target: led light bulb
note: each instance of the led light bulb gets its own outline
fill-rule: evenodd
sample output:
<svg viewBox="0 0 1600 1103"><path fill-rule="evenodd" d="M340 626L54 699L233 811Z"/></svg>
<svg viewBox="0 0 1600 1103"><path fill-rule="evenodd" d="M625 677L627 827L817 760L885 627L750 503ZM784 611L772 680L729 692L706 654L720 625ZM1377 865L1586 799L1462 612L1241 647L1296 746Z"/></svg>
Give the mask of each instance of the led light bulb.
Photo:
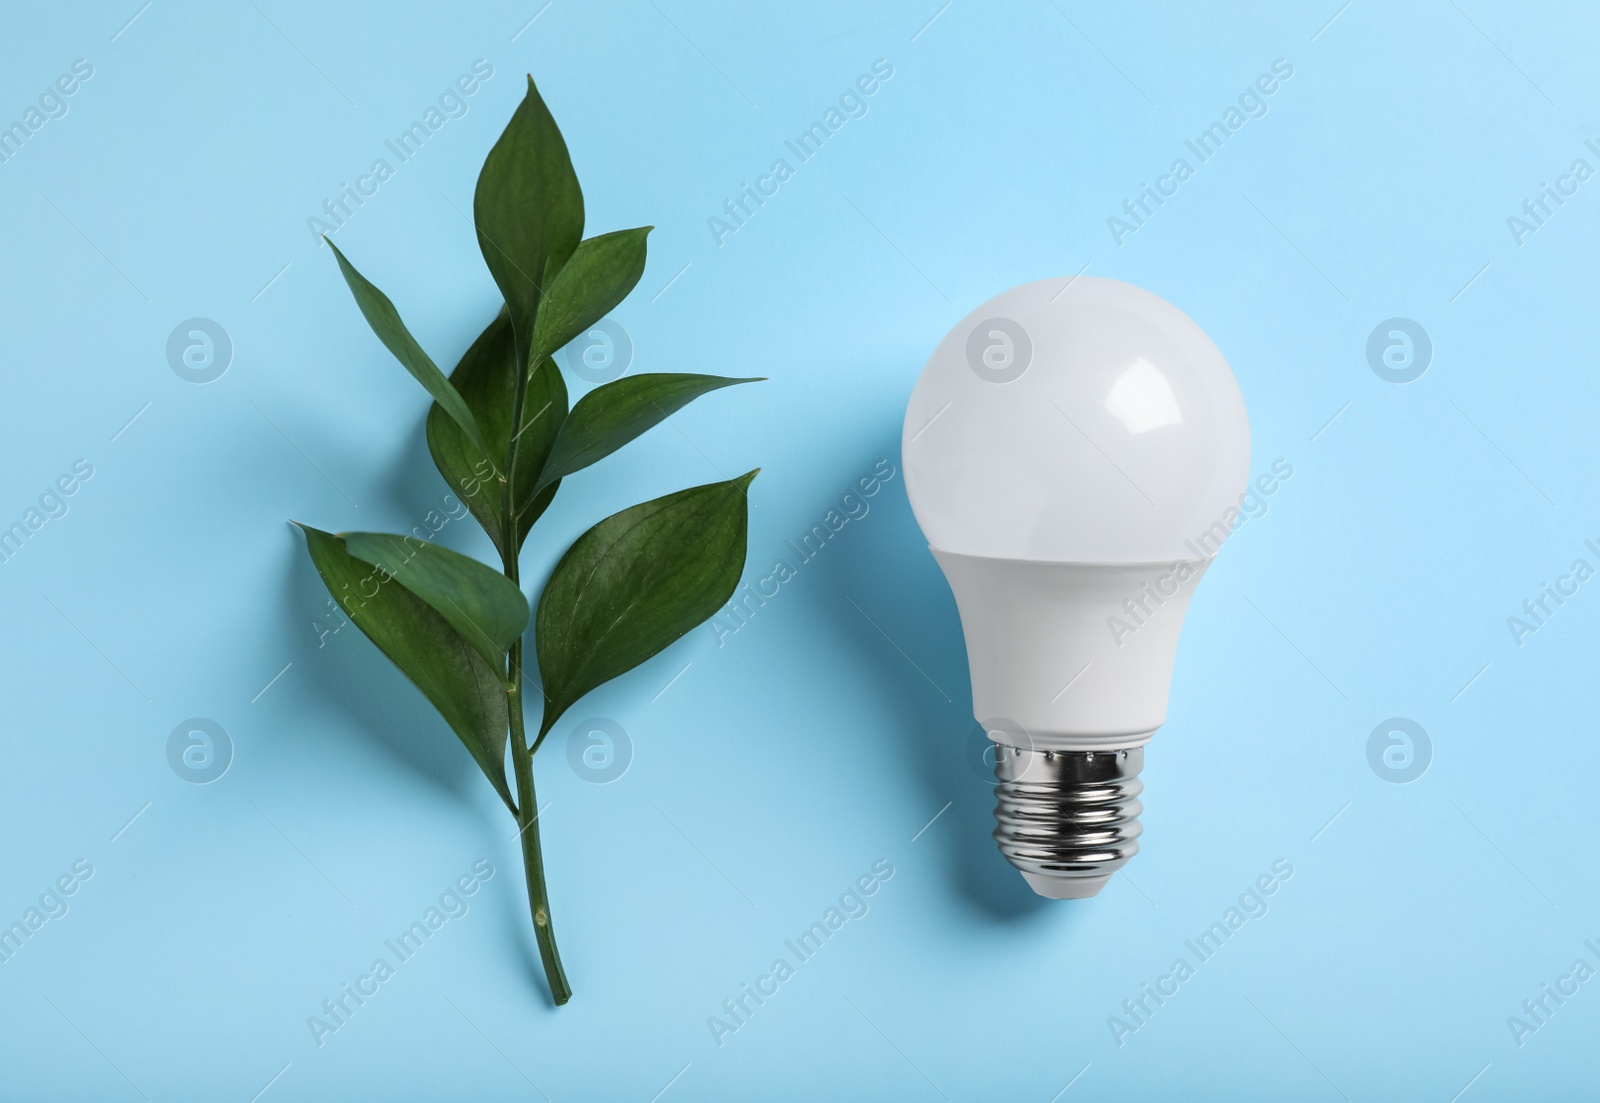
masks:
<svg viewBox="0 0 1600 1103"><path fill-rule="evenodd" d="M1164 721L1179 630L1196 582L1239 517L1249 466L1249 421L1233 375L1215 345L1191 319L1160 297L1117 280L1079 277L1032 282L1001 294L970 313L938 345L912 391L901 443L907 490L915 515L954 593L967 645L975 715L995 743L997 842L1036 893L1053 898L1091 897L1138 849L1143 748Z"/></svg>

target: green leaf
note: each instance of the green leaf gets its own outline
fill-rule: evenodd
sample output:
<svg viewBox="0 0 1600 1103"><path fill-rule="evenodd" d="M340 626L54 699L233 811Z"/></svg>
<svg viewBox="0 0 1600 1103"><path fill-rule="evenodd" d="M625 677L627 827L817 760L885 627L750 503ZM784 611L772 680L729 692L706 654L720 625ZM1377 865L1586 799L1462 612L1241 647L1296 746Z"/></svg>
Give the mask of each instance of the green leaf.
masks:
<svg viewBox="0 0 1600 1103"><path fill-rule="evenodd" d="M469 557L415 537L372 533L342 533L348 552L358 558L379 567L441 615L496 670L504 669L507 648L523 634L531 612L519 586L501 573Z"/></svg>
<svg viewBox="0 0 1600 1103"><path fill-rule="evenodd" d="M396 580L384 580L382 570L352 555L341 537L301 524L311 558L328 589L354 623L396 664L446 720L510 809L516 813L503 768L509 721L504 675L493 670L444 617Z"/></svg>
<svg viewBox="0 0 1600 1103"><path fill-rule="evenodd" d="M742 573L746 551L748 505L746 491L757 470L736 479L694 487L626 509L600 522L577 540L557 564L538 602L534 640L546 698L540 739L581 696L647 660L715 613L731 596Z"/></svg>
<svg viewBox="0 0 1600 1103"><path fill-rule="evenodd" d="M489 153L478 178L474 200L474 222L482 254L508 306L522 362L531 362L535 319L545 283L567 263L582 238L584 218L582 193L563 137L530 76L526 96Z"/></svg>
<svg viewBox="0 0 1600 1103"><path fill-rule="evenodd" d="M501 469L509 449L517 360L509 315L504 308L465 353L450 378L473 413L492 452L486 457L437 404L427 417L427 440L436 465L451 488L461 496L503 556L514 547L509 535L513 528L503 519ZM565 382L552 360L546 360L532 373L526 390L517 460L517 486L532 489L569 407ZM545 490L542 504L525 495L519 513L517 546L554 494L554 484Z"/></svg>
<svg viewBox="0 0 1600 1103"><path fill-rule="evenodd" d="M759 377L734 378L689 374L648 373L630 376L599 386L581 398L563 423L535 487L536 491L600 460L652 428L697 397L720 388L746 382L759 381Z"/></svg>
<svg viewBox="0 0 1600 1103"><path fill-rule="evenodd" d="M653 226L605 234L582 241L567 262L552 279L537 318L533 347L537 356L552 355L612 311L636 286L643 273L646 262L646 238Z"/></svg>
<svg viewBox="0 0 1600 1103"><path fill-rule="evenodd" d="M484 443L479 428L464 400L409 332L390 299L357 271L331 241L324 237L333 253L363 315L384 345L417 380L460 427L470 440L482 448Z"/></svg>

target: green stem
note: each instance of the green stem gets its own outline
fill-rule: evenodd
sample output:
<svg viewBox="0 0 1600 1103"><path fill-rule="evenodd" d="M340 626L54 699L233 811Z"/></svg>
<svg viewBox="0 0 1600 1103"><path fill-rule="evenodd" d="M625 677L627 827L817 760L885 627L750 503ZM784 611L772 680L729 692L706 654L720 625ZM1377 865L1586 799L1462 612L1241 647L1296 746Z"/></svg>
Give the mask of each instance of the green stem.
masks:
<svg viewBox="0 0 1600 1103"><path fill-rule="evenodd" d="M557 1006L566 1004L573 995L559 956L551 921L538 826L539 812L532 771L533 749L527 744L522 695L523 640L517 639L507 651L510 740L517 789L519 833L532 920L551 995ZM505 577L519 584L519 525L516 514L515 471L528 372L519 334L517 338L519 369L511 419L513 433L501 482L503 539L502 556Z"/></svg>
<svg viewBox="0 0 1600 1103"><path fill-rule="evenodd" d="M572 994L559 955L552 926L540 842L538 822L539 813L532 771L532 752L526 742L520 689L521 677L521 640L512 645L509 663L513 684L509 692L512 755L518 792L520 836L532 920L547 979L555 1004L559 1006L568 1002Z"/></svg>

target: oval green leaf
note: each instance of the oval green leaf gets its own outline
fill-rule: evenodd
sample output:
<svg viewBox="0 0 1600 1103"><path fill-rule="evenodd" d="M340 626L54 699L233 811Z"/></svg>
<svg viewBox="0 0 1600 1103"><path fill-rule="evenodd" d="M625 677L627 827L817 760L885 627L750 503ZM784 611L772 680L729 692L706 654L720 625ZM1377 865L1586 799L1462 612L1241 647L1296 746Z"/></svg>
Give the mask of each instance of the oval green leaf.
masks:
<svg viewBox="0 0 1600 1103"><path fill-rule="evenodd" d="M345 280L369 325L385 346L420 383L474 444L485 447L479 427L465 401L409 332L390 299L356 270L332 242L323 237L335 256Z"/></svg>
<svg viewBox="0 0 1600 1103"><path fill-rule="evenodd" d="M542 503L530 501L533 496L523 493L515 542L509 536L513 528L503 517L500 471L508 454L512 431L510 424L515 393L517 354L508 312L504 308L465 353L449 378L478 421L491 454L485 457L438 404L429 413L426 430L430 451L440 472L451 487L463 499L503 556L513 552L555 492L549 487ZM569 407L565 382L552 360L546 360L532 373L527 386L518 441L516 486L531 488L545 462Z"/></svg>
<svg viewBox="0 0 1600 1103"><path fill-rule="evenodd" d="M516 811L503 768L510 720L502 673L497 673L437 611L394 579L384 580L384 570L352 555L340 537L301 524L310 555L327 588L354 623L412 681L451 727L510 810Z"/></svg>
<svg viewBox="0 0 1600 1103"><path fill-rule="evenodd" d="M568 261L582 238L584 218L582 193L564 140L530 75L526 95L487 157L477 181L474 199L474 223L483 257L509 308L523 362L530 362L535 318L545 282Z"/></svg>
<svg viewBox="0 0 1600 1103"><path fill-rule="evenodd" d="M553 277L538 312L534 342L535 356L550 356L606 316L632 291L642 276L646 262L646 238L653 226L608 233L582 241L570 258Z"/></svg>
<svg viewBox="0 0 1600 1103"><path fill-rule="evenodd" d="M496 670L504 670L507 648L521 636L529 620L529 606L519 586L501 573L468 556L412 536L358 532L341 534L349 553L380 568L436 611Z"/></svg>
<svg viewBox="0 0 1600 1103"><path fill-rule="evenodd" d="M735 378L690 374L648 373L630 376L599 386L582 397L562 424L535 488L536 492L616 451L701 395L730 385L759 381L759 377Z"/></svg>
<svg viewBox="0 0 1600 1103"><path fill-rule="evenodd" d="M591 690L646 661L711 616L727 602L738 582L745 562L748 514L747 489L757 470L736 479L695 487L628 508L600 522L579 538L557 564L539 600L535 624L535 645L547 702L538 737L548 732L571 705Z"/></svg>

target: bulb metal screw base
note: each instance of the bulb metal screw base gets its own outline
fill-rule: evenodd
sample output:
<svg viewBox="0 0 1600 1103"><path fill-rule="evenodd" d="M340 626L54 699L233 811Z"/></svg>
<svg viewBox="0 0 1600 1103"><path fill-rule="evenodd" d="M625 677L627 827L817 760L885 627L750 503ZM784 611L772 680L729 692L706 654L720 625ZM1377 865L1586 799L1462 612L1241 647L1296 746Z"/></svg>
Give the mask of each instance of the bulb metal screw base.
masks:
<svg viewBox="0 0 1600 1103"><path fill-rule="evenodd" d="M1123 867L1139 848L1142 781L1143 747L1090 751L1036 750L996 744L996 828L993 834L1003 854L1038 894L1055 899L1080 899L1096 895L1115 871Z"/></svg>

